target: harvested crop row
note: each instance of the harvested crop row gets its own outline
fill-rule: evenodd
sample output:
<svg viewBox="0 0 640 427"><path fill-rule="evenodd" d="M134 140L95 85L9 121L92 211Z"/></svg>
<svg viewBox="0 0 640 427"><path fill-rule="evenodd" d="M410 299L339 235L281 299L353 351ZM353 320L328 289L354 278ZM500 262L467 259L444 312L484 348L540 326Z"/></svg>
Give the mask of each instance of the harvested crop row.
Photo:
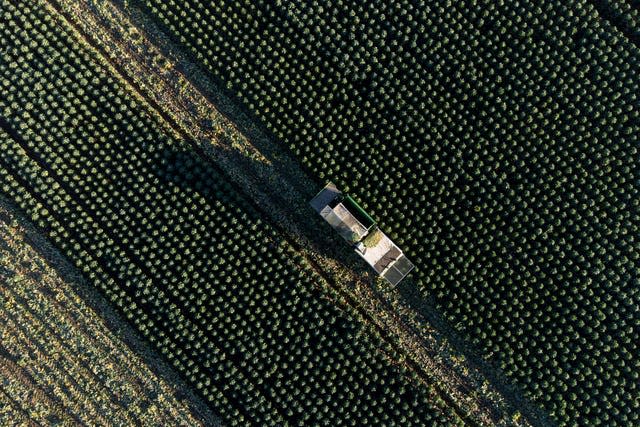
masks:
<svg viewBox="0 0 640 427"><path fill-rule="evenodd" d="M3 341L0 347L0 359L2 386L5 396L13 402L14 409L23 411L24 419L38 424L59 422L65 424L97 422L127 424L140 420L150 425L170 424L174 425L215 424L215 418L200 406L195 412L188 406L183 397L178 400L177 391L156 375L117 337L104 324L79 296L75 289L86 284L63 281L48 264L60 258L53 249L44 244L39 247L40 253L34 251L33 230L29 237L11 207L2 202L0 206L0 269L3 280L0 286L1 311L0 335ZM56 265L69 271L70 266ZM155 369L163 369L160 364L155 363ZM118 327L126 330L126 324Z"/></svg>
<svg viewBox="0 0 640 427"><path fill-rule="evenodd" d="M5 425L18 424L27 426L36 425L32 423L31 424L27 414L6 391L0 388L0 424ZM6 387L6 384L2 385Z"/></svg>
<svg viewBox="0 0 640 427"><path fill-rule="evenodd" d="M391 424L432 420L447 424L460 422L440 401L434 401L428 387L414 380L382 355L378 338L366 334L351 312L341 312L310 283L318 279L237 191L229 185L219 171L190 152L186 143L174 140L105 68L92 52L81 47L58 20L36 4L20 10L5 2L3 8L7 23L2 36L8 41L0 65L6 97L1 100L0 173L3 191L27 211L94 284L98 286L199 391L229 423L290 424L362 422Z"/></svg>

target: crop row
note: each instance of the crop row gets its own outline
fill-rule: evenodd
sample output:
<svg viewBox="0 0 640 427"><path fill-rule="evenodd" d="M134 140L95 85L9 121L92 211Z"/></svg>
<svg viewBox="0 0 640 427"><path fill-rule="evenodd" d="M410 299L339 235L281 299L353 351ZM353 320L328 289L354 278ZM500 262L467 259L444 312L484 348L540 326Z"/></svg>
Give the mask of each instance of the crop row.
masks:
<svg viewBox="0 0 640 427"><path fill-rule="evenodd" d="M0 266L2 303L0 312L2 343L1 380L15 386L2 388L14 400L14 405L28 413L30 419L37 423L70 423L76 419L86 424L97 420L103 423L132 424L136 418L148 424L192 425L200 420L206 423L214 422L207 410L197 403L197 413L192 412L182 399L177 398L177 390L154 372L166 372L166 366L151 358L153 370L122 341L123 322L117 321L119 337L114 334L80 296L90 295L91 303L105 309L101 299L99 305L96 290L84 289L85 283L80 283L53 248L34 237L34 230L22 220L13 208L0 199ZM66 281L51 267L52 263L65 272ZM15 419L3 422L9 426L19 420ZM110 321L114 321L113 310L108 310ZM127 332L128 343L132 332Z"/></svg>
<svg viewBox="0 0 640 427"><path fill-rule="evenodd" d="M21 206L75 264L109 297L148 340L173 363L229 423L288 424L330 423L417 424L431 420L453 424L458 419L431 396L430 389L384 357L380 340L367 332L351 312L338 310L314 284L319 279L278 235L216 169L190 152L188 142L175 140L106 68L93 52L81 45L64 24L37 3L18 8L3 0L1 38L6 41L0 65L2 98L0 102L0 190Z"/></svg>
<svg viewBox="0 0 640 427"><path fill-rule="evenodd" d="M355 195L418 265L421 293L434 298L452 324L561 424L638 424L638 328L640 295L637 290L639 213L637 162L640 119L638 100L640 53L631 34L636 17L623 2L612 1L604 15L587 1L431 2L320 2L218 1L134 1L223 86L282 143L293 151L320 183L328 178ZM627 30L619 31L623 17Z"/></svg>

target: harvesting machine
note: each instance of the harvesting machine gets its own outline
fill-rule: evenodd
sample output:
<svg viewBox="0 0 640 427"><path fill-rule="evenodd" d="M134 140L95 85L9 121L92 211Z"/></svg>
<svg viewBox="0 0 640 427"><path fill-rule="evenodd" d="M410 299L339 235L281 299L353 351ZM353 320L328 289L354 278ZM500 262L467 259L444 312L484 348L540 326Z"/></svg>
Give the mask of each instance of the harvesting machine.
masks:
<svg viewBox="0 0 640 427"><path fill-rule="evenodd" d="M414 267L398 246L385 234L379 229L376 223L354 199L338 190L333 183L329 183L309 202L313 209L319 214L347 241L351 244L355 252L361 257L373 268L376 273L384 278L393 285L397 285Z"/></svg>

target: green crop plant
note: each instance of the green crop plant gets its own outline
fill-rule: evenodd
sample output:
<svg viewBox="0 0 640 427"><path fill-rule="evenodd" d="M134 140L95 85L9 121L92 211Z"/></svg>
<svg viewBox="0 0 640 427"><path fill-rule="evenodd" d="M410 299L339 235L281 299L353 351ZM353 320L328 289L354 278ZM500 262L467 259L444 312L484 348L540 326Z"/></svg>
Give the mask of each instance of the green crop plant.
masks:
<svg viewBox="0 0 640 427"><path fill-rule="evenodd" d="M357 423L379 425L435 423L460 424L457 414L433 396L431 388L388 359L389 350L378 335L368 332L350 308L337 306L324 295L318 274L310 269L242 193L211 162L196 155L188 141L178 140L129 86L112 74L104 59L80 41L71 28L39 0L23 4L0 0L2 51L0 66L0 193L18 205L55 244L118 309L147 341L186 378L227 424L300 425Z"/></svg>
<svg viewBox="0 0 640 427"><path fill-rule="evenodd" d="M638 16L630 2L581 0L417 2L404 0L390 2L186 1L137 0L137 4L181 47L284 147L294 153L320 185L329 179L363 201L374 201L365 207L419 267L419 290L424 298L432 298L453 326L560 424L638 425L637 401L640 358L634 326L640 317L640 294L634 278L638 275L638 137L640 133Z"/></svg>

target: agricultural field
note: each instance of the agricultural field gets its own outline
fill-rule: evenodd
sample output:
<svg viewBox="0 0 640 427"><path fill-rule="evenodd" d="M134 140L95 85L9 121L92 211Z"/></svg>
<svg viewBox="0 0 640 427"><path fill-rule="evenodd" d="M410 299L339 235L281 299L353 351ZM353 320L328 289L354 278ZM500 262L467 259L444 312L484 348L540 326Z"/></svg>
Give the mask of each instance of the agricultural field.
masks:
<svg viewBox="0 0 640 427"><path fill-rule="evenodd" d="M323 285L324 278L265 217L255 202L239 189L222 168L201 155L192 142L171 127L163 115L112 68L107 61L82 40L54 6L40 0L16 7L13 2L0 0L2 49L0 69L3 96L0 100L0 192L21 209L94 288L100 291L153 347L183 376L225 424L306 425L318 423L392 425L418 424L461 425L467 416L449 403L429 381L404 365L401 355L357 311ZM12 298L24 305L40 296L27 293ZM57 396L72 403L74 396ZM37 332L32 340L46 339Z"/></svg>
<svg viewBox="0 0 640 427"><path fill-rule="evenodd" d="M219 425L219 421L180 379L137 338L132 330L97 293L66 261L10 204L0 200L0 365L0 425L10 425L101 424L133 425L137 422L147 425Z"/></svg>
<svg viewBox="0 0 640 427"><path fill-rule="evenodd" d="M571 1L345 2L117 0L0 0L0 196L0 291L3 341L0 345L0 420L37 423L295 425L639 425L640 328L638 172L640 19L636 0ZM308 207L308 200L329 180L355 197L418 267L394 289L377 279ZM73 270L82 286L71 286L63 273ZM94 312L92 301L103 297L111 306ZM66 261L43 262L49 252ZM107 353L105 365L94 366Z"/></svg>
<svg viewBox="0 0 640 427"><path fill-rule="evenodd" d="M637 1L554 1L369 2L356 5L342 2L186 1L134 0L123 5L133 11L140 10L240 105L247 118L261 124L274 140L293 153L319 185L329 179L356 196L418 265L416 285L421 294L414 299L432 300L458 334L469 342L469 350L499 370L560 425L635 425L639 424L640 320L640 291L638 287L638 160L640 61Z"/></svg>

